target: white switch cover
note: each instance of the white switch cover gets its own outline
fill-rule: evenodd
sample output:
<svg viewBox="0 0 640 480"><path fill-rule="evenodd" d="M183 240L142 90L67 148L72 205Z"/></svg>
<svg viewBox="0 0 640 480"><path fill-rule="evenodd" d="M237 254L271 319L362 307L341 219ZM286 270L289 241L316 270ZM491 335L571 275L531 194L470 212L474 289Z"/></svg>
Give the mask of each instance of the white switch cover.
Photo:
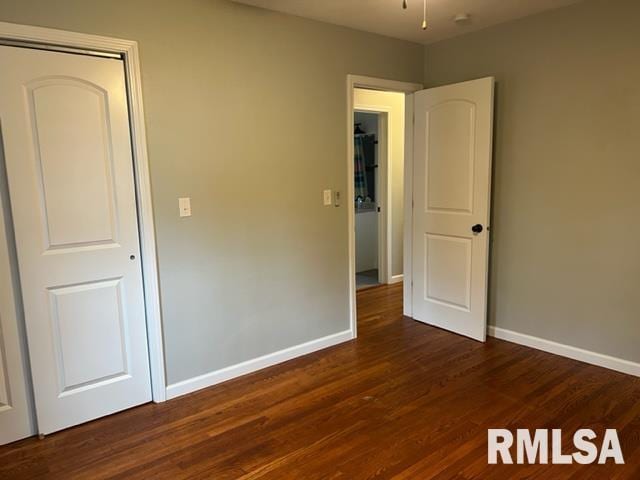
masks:
<svg viewBox="0 0 640 480"><path fill-rule="evenodd" d="M190 217L191 215L191 207L190 198L179 198L179 211L180 217Z"/></svg>
<svg viewBox="0 0 640 480"><path fill-rule="evenodd" d="M332 203L332 191L330 190L324 190L323 193L323 202L324 206L330 206Z"/></svg>

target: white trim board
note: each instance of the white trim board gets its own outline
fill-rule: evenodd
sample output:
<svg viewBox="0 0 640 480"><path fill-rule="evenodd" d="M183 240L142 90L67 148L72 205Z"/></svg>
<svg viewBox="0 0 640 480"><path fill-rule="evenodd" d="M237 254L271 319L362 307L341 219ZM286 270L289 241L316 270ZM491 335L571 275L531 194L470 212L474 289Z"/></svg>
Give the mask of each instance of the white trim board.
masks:
<svg viewBox="0 0 640 480"><path fill-rule="evenodd" d="M22 42L32 42L46 45L67 47L84 50L112 53L121 55L125 65L125 76L128 89L128 95L137 203L145 302L153 402L161 402L165 400L166 389L164 356L157 262L154 220L151 192L149 167L142 97L141 75L137 41L133 41L54 29L0 22L0 39Z"/></svg>
<svg viewBox="0 0 640 480"><path fill-rule="evenodd" d="M493 326L488 326L488 334L493 337L565 357L635 376L640 376L640 363L633 362L571 346L532 336L508 330Z"/></svg>
<svg viewBox="0 0 640 480"><path fill-rule="evenodd" d="M346 158L347 170L347 192L345 204L349 206L347 210L348 216L348 277L350 312L350 321L351 329L354 339L357 335L356 278L355 240L355 212L353 207L354 189L354 168L353 161L354 153L353 136L354 88L360 88L376 90L401 92L409 94L422 89L422 84L397 81L357 75L348 74L346 79L347 93L347 106L346 110L347 120L347 154ZM407 152L405 148L405 166L407 161ZM405 203L405 216L409 204ZM405 133L408 129L407 124L405 124ZM407 178L407 173L405 168L405 178ZM405 238L407 227L405 224Z"/></svg>
<svg viewBox="0 0 640 480"><path fill-rule="evenodd" d="M169 385L166 390L166 399L171 399L209 387L243 375L247 374L323 349L348 341L354 338L352 330L347 330L278 351L253 359L179 382Z"/></svg>
<svg viewBox="0 0 640 480"><path fill-rule="evenodd" d="M405 102L405 152L404 175L404 221L403 244L403 314L409 317L413 317L413 257L413 246L412 242L413 230L413 144L414 122L414 94L407 94Z"/></svg>

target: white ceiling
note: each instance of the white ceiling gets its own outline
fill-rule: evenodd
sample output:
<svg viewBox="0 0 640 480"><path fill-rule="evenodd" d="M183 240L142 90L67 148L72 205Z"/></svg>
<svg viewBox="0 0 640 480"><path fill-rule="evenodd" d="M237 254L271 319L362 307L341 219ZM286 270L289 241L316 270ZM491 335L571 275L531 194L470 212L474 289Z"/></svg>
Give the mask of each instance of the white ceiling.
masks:
<svg viewBox="0 0 640 480"><path fill-rule="evenodd" d="M577 3L582 0L427 0L429 28L425 31L421 29L423 0L408 0L408 10L402 10L402 0L233 0L237 2L348 27L425 44L462 34L544 11ZM471 20L464 25L455 24L453 20L454 16L461 13L468 13Z"/></svg>

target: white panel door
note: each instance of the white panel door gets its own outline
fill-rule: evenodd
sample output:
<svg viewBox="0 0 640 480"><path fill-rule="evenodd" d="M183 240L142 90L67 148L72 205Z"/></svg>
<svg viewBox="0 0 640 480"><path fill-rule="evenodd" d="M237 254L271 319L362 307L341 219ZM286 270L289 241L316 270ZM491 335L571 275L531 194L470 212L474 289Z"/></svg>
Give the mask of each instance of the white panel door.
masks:
<svg viewBox="0 0 640 480"><path fill-rule="evenodd" d="M1 144L0 147L0 445L12 442L33 435L34 429L30 400L28 391L29 379L26 369L26 352L24 348L24 335L18 325L19 314L17 293L14 287L15 269L15 261L12 265L9 247L12 243L12 229L10 223L9 205L3 173L4 165Z"/></svg>
<svg viewBox="0 0 640 480"><path fill-rule="evenodd" d="M490 199L494 81L491 77L478 80L420 91L414 94L413 237L413 277L412 306L415 319L482 341L486 340L486 324Z"/></svg>
<svg viewBox="0 0 640 480"><path fill-rule="evenodd" d="M46 434L151 400L150 378L128 111L123 62L119 60L48 51L2 46L0 50L0 111L21 281L39 432Z"/></svg>

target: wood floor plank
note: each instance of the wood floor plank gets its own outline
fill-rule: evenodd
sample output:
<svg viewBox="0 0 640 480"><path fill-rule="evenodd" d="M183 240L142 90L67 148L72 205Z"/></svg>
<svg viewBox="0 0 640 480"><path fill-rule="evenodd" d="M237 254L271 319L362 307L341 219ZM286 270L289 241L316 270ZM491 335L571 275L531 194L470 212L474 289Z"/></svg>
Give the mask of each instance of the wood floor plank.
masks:
<svg viewBox="0 0 640 480"><path fill-rule="evenodd" d="M573 479L640 479L640 379L494 339L483 344L402 317L402 284L365 289L358 292L358 339L158 405L149 404L58 433L41 440L32 438L0 448L0 479L149 479L400 479L504 479L508 478ZM487 428L564 428L568 448L572 433L579 428L592 428L601 436L605 428L617 428L627 464L596 466L566 465L487 465Z"/></svg>

